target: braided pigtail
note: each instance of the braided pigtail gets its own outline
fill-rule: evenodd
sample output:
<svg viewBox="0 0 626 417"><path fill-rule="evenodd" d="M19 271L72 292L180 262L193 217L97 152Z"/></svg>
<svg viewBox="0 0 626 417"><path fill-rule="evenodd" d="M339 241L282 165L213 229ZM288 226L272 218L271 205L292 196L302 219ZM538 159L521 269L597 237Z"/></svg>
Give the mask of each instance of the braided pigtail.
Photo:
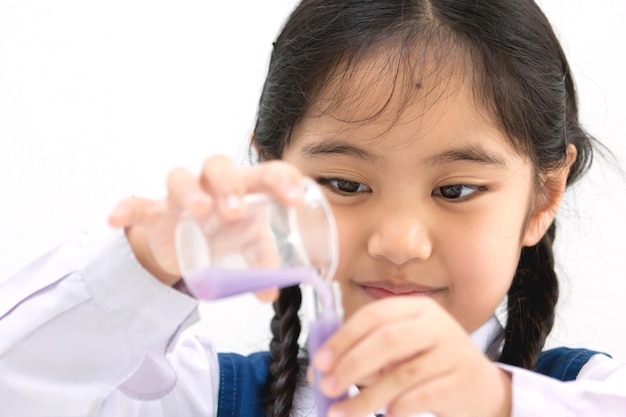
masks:
<svg viewBox="0 0 626 417"><path fill-rule="evenodd" d="M269 417L288 417L291 411L300 372L300 365L298 359L299 347L298 340L301 330L301 325L298 312L302 302L302 293L298 286L281 289L278 299L273 304L275 314L271 322L271 329L273 337L270 343L270 353L269 374L265 389L268 399L265 406L265 414Z"/></svg>
<svg viewBox="0 0 626 417"><path fill-rule="evenodd" d="M554 268L553 245L556 230L556 226L553 222L546 233L537 245L523 248L517 270L513 281L508 293L508 318L504 333L504 346L498 361L528 369L534 369L538 358L544 346L547 337L553 327L555 316L555 309L559 292L558 280Z"/></svg>

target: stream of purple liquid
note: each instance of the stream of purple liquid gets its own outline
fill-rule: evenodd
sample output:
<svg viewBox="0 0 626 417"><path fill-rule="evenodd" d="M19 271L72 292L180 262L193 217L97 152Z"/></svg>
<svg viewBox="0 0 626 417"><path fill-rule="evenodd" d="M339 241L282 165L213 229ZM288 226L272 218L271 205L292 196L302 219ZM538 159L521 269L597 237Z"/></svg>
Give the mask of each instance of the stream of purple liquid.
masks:
<svg viewBox="0 0 626 417"><path fill-rule="evenodd" d="M341 326L341 318L336 313L332 292L330 285L311 269L307 268L278 269L250 269L240 270L213 268L202 270L185 275L185 282L191 293L199 299L208 300L214 300L275 287L282 288L297 285L304 283L312 285L321 304L323 315L310 323L308 339L308 348L311 359L319 347ZM345 395L337 398L326 397L319 389L319 372L314 371L314 390L318 417L326 417L328 408L335 403L347 397Z"/></svg>

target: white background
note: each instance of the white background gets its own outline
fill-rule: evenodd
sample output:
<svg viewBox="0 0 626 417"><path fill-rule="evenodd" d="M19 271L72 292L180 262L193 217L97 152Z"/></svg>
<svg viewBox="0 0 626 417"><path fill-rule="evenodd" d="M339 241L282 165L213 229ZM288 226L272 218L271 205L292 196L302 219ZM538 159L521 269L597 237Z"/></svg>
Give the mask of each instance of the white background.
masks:
<svg viewBox="0 0 626 417"><path fill-rule="evenodd" d="M157 197L163 193L166 173L176 165L196 170L206 155L224 152L242 163L247 161L247 144L272 42L295 1L126 1L88 2L80 0L35 1L2 0L0 10L0 281L29 261L82 229L101 225L117 200L130 195ZM626 249L622 239L626 231L626 185L618 167L599 156L593 169L581 185L569 192L559 215L560 227L556 251L563 290L557 324L549 343L602 349L626 361L626 339L622 336L626 314ZM624 57L626 34L626 3L622 0L543 0L539 2L555 26L572 65L579 88L583 124L621 159L626 152ZM214 336L220 348L244 352L264 348L268 335L269 308L254 301L250 295L203 306L205 321L199 325Z"/></svg>

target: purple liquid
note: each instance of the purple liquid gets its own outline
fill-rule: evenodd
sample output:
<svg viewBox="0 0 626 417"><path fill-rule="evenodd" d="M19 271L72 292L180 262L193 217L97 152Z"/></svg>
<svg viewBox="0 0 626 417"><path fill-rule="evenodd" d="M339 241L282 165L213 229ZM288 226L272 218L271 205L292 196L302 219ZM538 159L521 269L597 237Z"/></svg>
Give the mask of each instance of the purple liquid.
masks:
<svg viewBox="0 0 626 417"><path fill-rule="evenodd" d="M215 268L209 268L204 270L191 273L184 277L186 285L195 297L206 300L215 300L240 294L272 288L282 288L297 285L303 282L321 281L312 269L304 268L282 269L252 269L238 270Z"/></svg>
<svg viewBox="0 0 626 417"><path fill-rule="evenodd" d="M308 346L310 357L312 357L322 344L338 329L341 324L341 320L337 317L326 317L310 323L308 339ZM327 397L319 390L319 381L321 377L320 372L314 369L314 384L313 386L318 417L326 417L329 407L333 404L347 398L347 394L334 398Z"/></svg>
<svg viewBox="0 0 626 417"><path fill-rule="evenodd" d="M319 300L322 313L316 320L311 322L308 338L308 347L311 358L319 348L341 325L341 318L336 314L331 286L311 269L307 268L275 269L251 269L237 270L217 268L210 268L188 274L183 278L190 292L199 299L208 300L214 300L241 294L275 287L282 288L307 283L312 285ZM347 394L336 398L329 398L323 395L319 389L320 373L314 369L314 394L319 417L326 417L328 408L333 404L347 398Z"/></svg>

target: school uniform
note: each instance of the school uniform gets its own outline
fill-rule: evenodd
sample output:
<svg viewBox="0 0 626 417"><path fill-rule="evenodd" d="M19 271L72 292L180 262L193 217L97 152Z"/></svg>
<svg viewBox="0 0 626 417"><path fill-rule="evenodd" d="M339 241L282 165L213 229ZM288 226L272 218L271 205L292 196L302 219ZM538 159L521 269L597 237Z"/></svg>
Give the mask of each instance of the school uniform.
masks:
<svg viewBox="0 0 626 417"><path fill-rule="evenodd" d="M135 259L121 230L108 230L94 235L83 235L36 260L19 273L0 284L0 415L13 417L28 416L168 417L191 416L199 417L263 415L259 390L267 375L267 353L261 352L247 357L218 353L206 336L185 330L198 319L196 300L159 282L147 273ZM497 364L512 375L513 417L532 416L626 416L626 366L605 355L583 350L561 350L543 354L538 372ZM315 416L311 388L304 385L297 388L293 416ZM472 335L472 340L483 350L499 325L495 317Z"/></svg>

